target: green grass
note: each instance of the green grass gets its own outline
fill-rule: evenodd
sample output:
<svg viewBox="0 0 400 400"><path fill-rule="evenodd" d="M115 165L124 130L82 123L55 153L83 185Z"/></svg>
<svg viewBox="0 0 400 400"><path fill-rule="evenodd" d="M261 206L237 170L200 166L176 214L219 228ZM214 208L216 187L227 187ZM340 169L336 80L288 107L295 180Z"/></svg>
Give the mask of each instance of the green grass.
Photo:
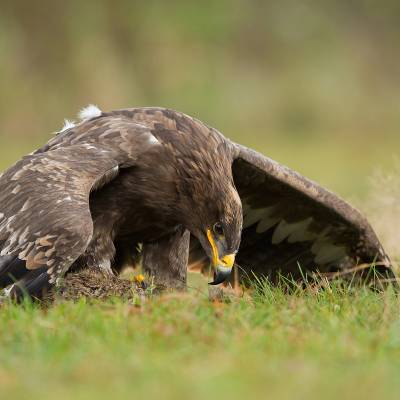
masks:
<svg viewBox="0 0 400 400"><path fill-rule="evenodd" d="M5 304L0 312L0 398L33 399L106 399L130 398L197 399L201 398L348 399L397 399L400 394L400 326L399 299L390 288L385 293L376 293L363 288L350 288L337 284L323 290L299 289L290 292L264 284L251 295L224 303L211 303L203 293L195 292L185 295L169 295L151 299L135 306L118 302L91 304L84 302L59 304L46 310L34 305L18 306Z"/></svg>

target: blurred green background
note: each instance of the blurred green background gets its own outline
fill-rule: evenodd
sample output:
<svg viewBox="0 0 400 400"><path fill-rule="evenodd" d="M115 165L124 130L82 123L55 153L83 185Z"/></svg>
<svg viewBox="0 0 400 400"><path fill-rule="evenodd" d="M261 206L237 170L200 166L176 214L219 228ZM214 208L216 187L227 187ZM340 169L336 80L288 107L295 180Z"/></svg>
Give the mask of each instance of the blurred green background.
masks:
<svg viewBox="0 0 400 400"><path fill-rule="evenodd" d="M254 0L180 1L42 0L38 2L0 0L1 9L0 18L0 170L48 139L50 134L60 128L64 118L73 118L77 111L88 103L95 103L103 109L156 105L177 109L197 117L216 127L228 137L255 148L349 198L364 195L369 176L376 167L388 168L400 145L400 1L363 1L259 1Z"/></svg>

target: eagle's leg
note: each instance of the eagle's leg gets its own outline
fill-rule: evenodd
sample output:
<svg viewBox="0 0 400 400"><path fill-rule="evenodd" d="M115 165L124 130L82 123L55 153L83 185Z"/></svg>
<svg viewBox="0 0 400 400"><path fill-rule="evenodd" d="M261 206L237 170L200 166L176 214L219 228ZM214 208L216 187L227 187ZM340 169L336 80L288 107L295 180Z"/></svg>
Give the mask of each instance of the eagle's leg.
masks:
<svg viewBox="0 0 400 400"><path fill-rule="evenodd" d="M187 269L189 254L190 232L180 227L176 232L157 241L144 244L142 254L142 262L144 271L152 277L156 286L161 288L170 289L185 290L187 281Z"/></svg>
<svg viewBox="0 0 400 400"><path fill-rule="evenodd" d="M112 268L117 274L122 272L127 269L131 269L136 270L140 264L140 256L138 247L134 240L116 240L114 244L116 249L116 253L113 261Z"/></svg>

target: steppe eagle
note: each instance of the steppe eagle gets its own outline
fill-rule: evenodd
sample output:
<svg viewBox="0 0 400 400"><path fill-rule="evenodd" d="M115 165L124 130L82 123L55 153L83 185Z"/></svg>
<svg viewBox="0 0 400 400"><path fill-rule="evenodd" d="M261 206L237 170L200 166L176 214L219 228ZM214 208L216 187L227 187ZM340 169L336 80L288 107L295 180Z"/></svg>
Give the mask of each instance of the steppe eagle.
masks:
<svg viewBox="0 0 400 400"><path fill-rule="evenodd" d="M196 119L179 112L162 108L137 108L103 112L93 105L82 110L78 123L69 122L43 147L18 161L0 176L0 287L5 288L8 295L17 299L26 294L39 298L45 289L57 284L67 271L88 266L98 268L110 273L119 270L127 255L140 245L143 267L159 281L173 287L185 287L190 248L192 252L190 262L203 261L204 253L214 270L214 285L223 282L230 274L236 259L244 274L264 275L274 279L277 273L298 276L300 267L304 270L334 271L354 264L378 262L382 271L390 271L390 262L373 230L362 215L343 200L288 168L256 152L229 140L219 132Z"/></svg>

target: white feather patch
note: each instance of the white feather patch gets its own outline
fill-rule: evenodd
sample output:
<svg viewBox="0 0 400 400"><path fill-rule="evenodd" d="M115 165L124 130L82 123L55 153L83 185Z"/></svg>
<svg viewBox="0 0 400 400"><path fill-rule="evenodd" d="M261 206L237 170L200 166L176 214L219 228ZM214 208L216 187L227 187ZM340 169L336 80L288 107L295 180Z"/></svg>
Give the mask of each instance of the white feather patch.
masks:
<svg viewBox="0 0 400 400"><path fill-rule="evenodd" d="M20 212L24 212L29 209L30 205L31 207L31 201L29 197L24 203L22 208L21 208Z"/></svg>
<svg viewBox="0 0 400 400"><path fill-rule="evenodd" d="M13 194L17 194L21 189L21 185L17 185L12 191L11 193Z"/></svg>
<svg viewBox="0 0 400 400"><path fill-rule="evenodd" d="M83 145L86 149L91 150L96 150L98 149L94 146L89 144L85 144Z"/></svg>
<svg viewBox="0 0 400 400"><path fill-rule="evenodd" d="M28 236L29 232L29 227L26 227L23 232L19 235L18 240L18 244L21 245L25 242Z"/></svg>
<svg viewBox="0 0 400 400"><path fill-rule="evenodd" d="M9 297L11 292L15 285L16 284L12 284L9 288L5 288L3 291L5 297Z"/></svg>
<svg viewBox="0 0 400 400"><path fill-rule="evenodd" d="M101 116L102 112L96 105L90 104L81 110L78 115L79 119L83 121L86 120Z"/></svg>
<svg viewBox="0 0 400 400"><path fill-rule="evenodd" d="M154 135L150 134L149 135L149 143L152 144L157 144L161 143L159 141Z"/></svg>
<svg viewBox="0 0 400 400"><path fill-rule="evenodd" d="M66 119L64 120L64 124L62 128L59 132L60 133L61 133L67 130L75 127L75 123L73 121Z"/></svg>

